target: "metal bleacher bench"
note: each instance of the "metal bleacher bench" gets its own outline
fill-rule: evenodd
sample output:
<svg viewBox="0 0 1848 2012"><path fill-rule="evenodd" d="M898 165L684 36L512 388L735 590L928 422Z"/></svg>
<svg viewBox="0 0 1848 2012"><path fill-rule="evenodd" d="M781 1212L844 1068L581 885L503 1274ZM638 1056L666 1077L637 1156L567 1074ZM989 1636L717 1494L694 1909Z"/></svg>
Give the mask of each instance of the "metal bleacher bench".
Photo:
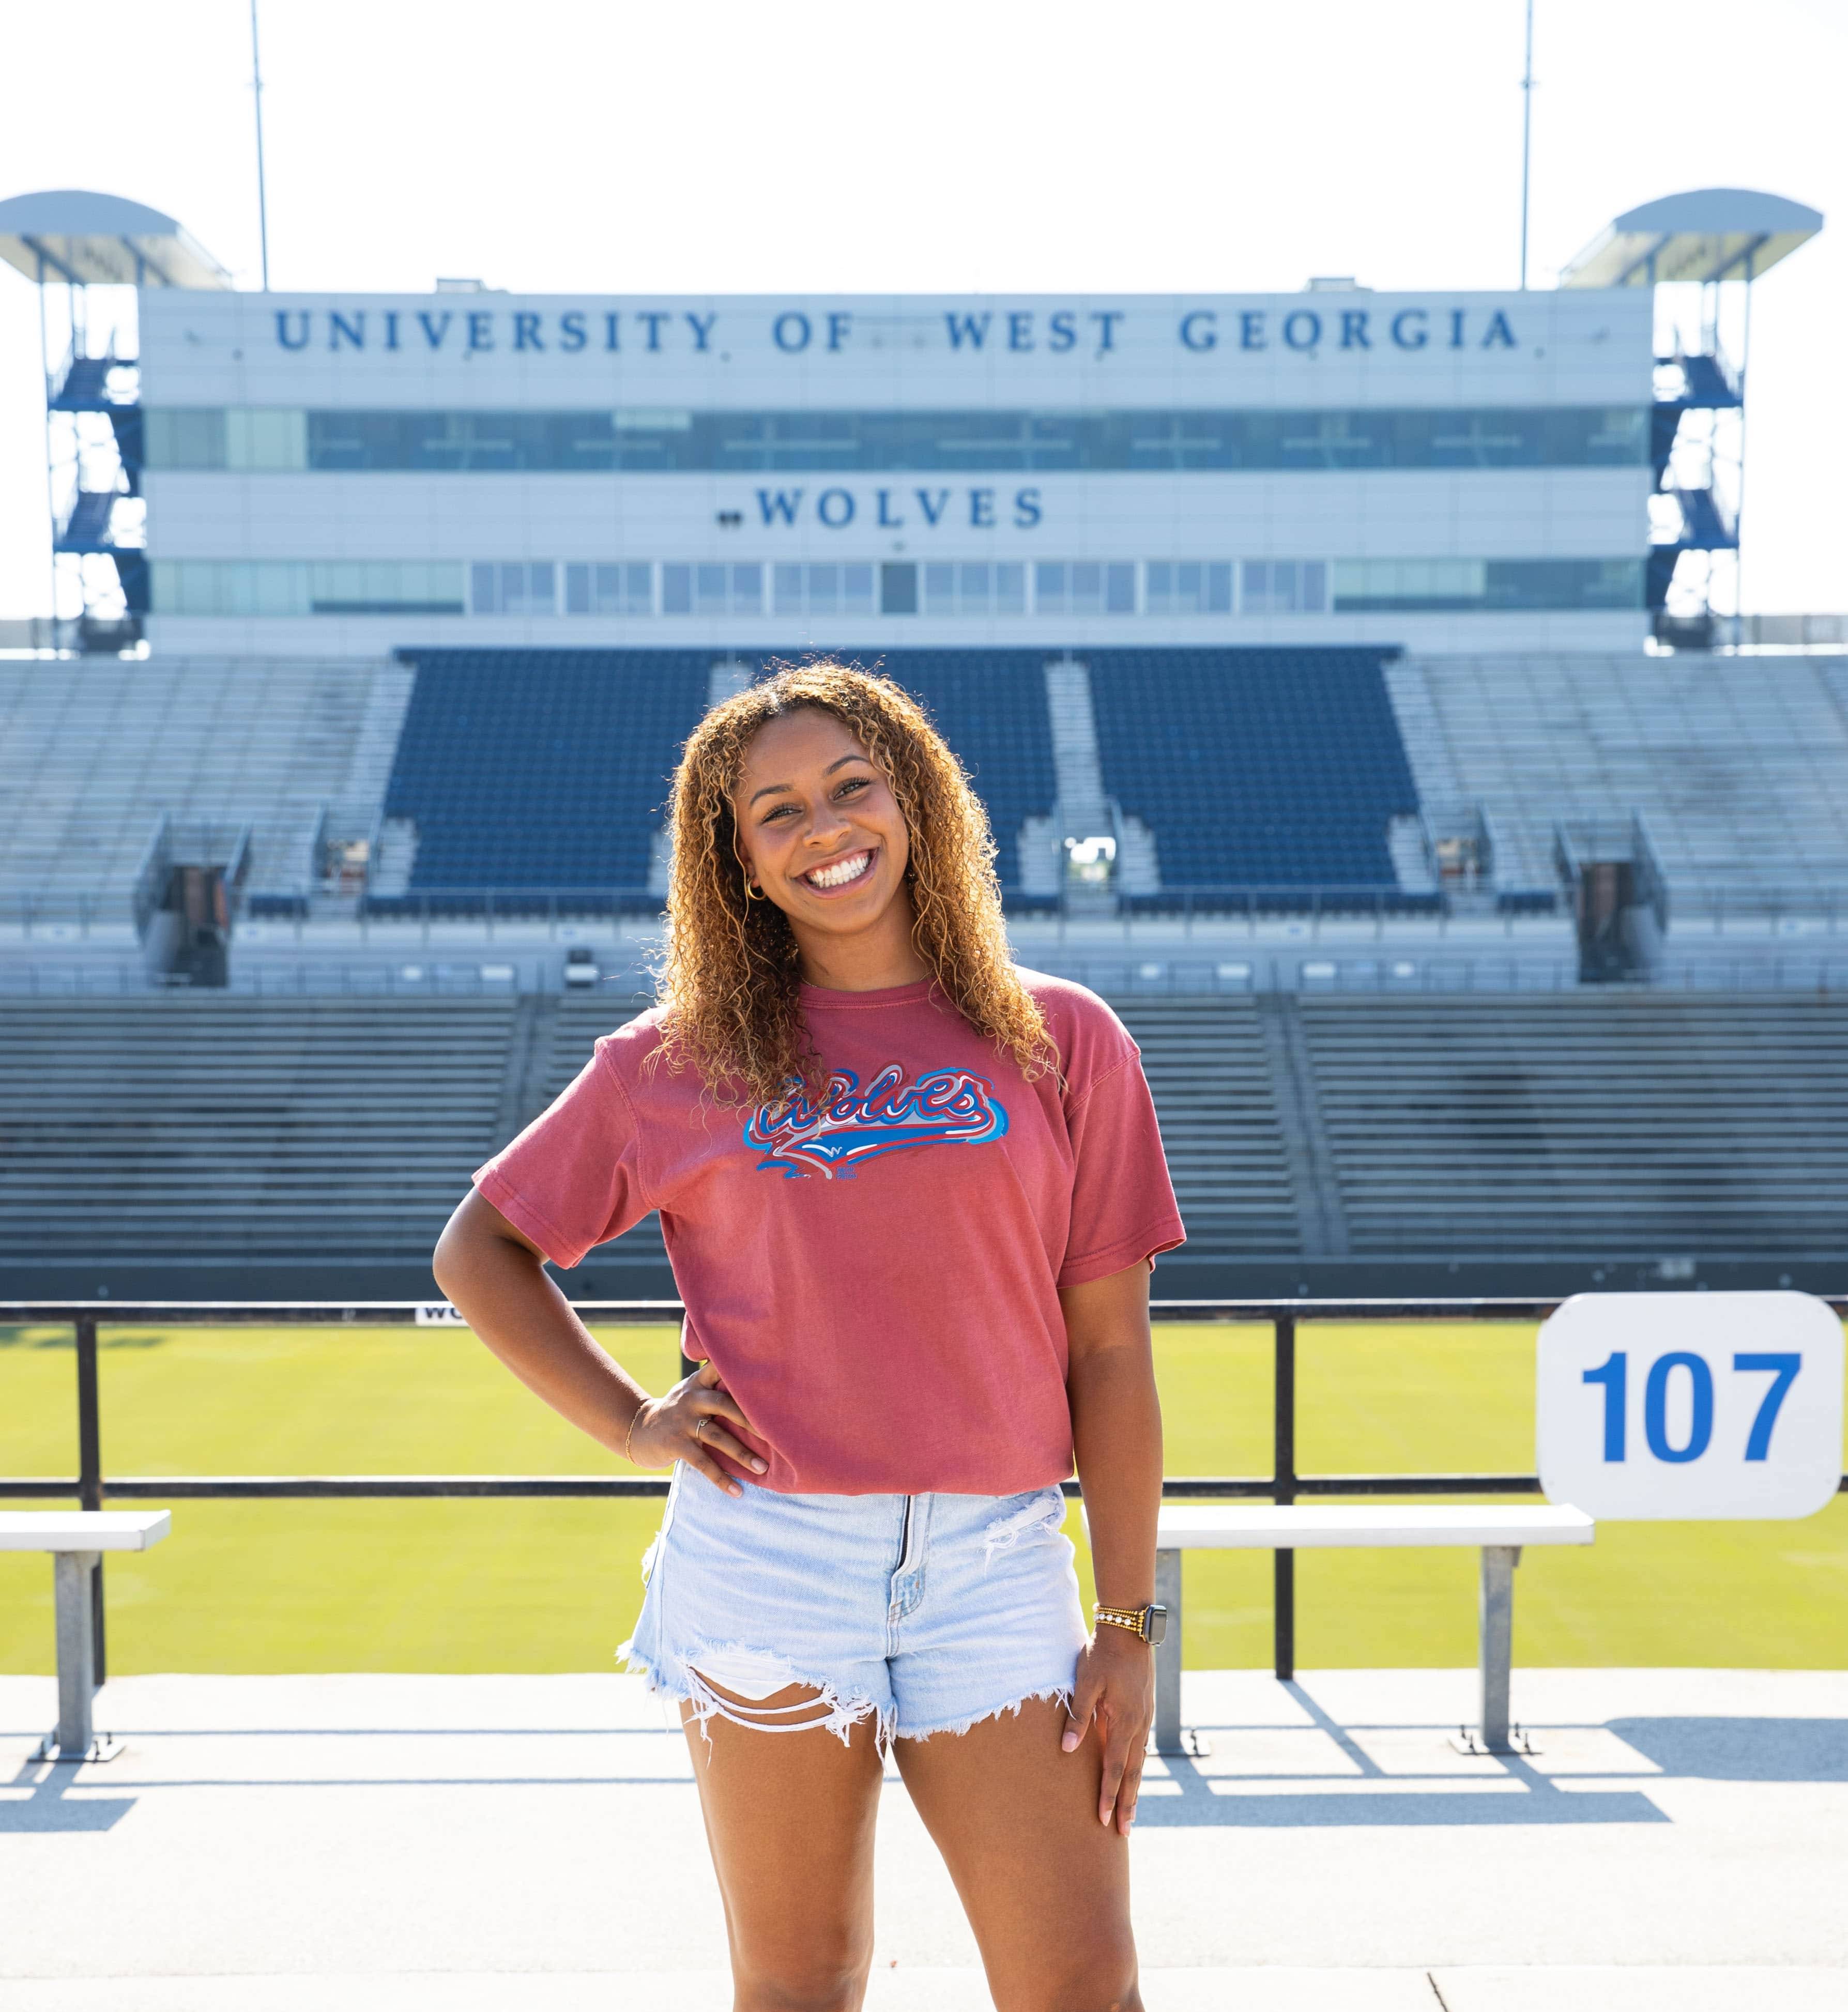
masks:
<svg viewBox="0 0 1848 2012"><path fill-rule="evenodd" d="M144 1550L169 1534L169 1511L78 1511L64 1512L0 1512L0 1551L45 1550L54 1554L59 1712L57 1725L34 1751L33 1760L77 1762L110 1759L117 1750L115 1741L95 1736L92 1722L95 1661L92 1600L92 1574L103 1550Z"/></svg>
<svg viewBox="0 0 1848 2012"><path fill-rule="evenodd" d="M1511 1751L1509 1703L1513 1572L1525 1546L1590 1543L1595 1533L1593 1519L1574 1507L1423 1507L1407 1505L1165 1506L1158 1514L1155 1600L1168 1611L1166 1639L1157 1651L1156 1750L1167 1754L1202 1750L1186 1740L1181 1725L1182 1617L1181 1552L1189 1548L1286 1549L1467 1545L1480 1548L1479 1640L1480 1701L1477 1739L1488 1752Z"/></svg>

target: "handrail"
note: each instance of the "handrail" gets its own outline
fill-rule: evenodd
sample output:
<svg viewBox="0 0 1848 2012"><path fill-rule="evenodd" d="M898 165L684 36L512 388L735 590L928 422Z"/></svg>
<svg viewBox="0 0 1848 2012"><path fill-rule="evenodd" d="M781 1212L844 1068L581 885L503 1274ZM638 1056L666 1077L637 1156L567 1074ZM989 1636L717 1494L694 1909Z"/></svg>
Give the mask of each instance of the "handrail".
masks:
<svg viewBox="0 0 1848 2012"><path fill-rule="evenodd" d="M137 936L144 940L152 917L164 898L170 849L171 817L164 809L159 813L154 829L143 851L132 885L130 908Z"/></svg>
<svg viewBox="0 0 1848 2012"><path fill-rule="evenodd" d="M1457 908L1447 889L1405 890L1380 886L1228 883L1175 886L1122 897L1126 917L1251 923L1328 917L1425 918L1443 935L1455 921L1480 922L1479 913ZM412 888L395 894L377 894L368 883L359 904L360 918L377 923L546 919L660 915L665 897L644 886ZM1679 922L1775 924L1785 919L1821 922L1829 936L1848 932L1848 861L1837 880L1819 876L1808 885L1715 882L1662 869L1657 858L1655 874ZM133 897L106 888L68 893L0 892L0 916L16 914L42 921L77 919ZM1479 892L1503 904L1495 913L1568 915L1571 900L1564 886L1503 887L1479 882ZM1013 886L1004 889L1004 905L1016 920L1060 915L1062 904L1058 894L1032 894ZM247 886L250 898L305 907L312 881ZM1493 822L1484 814L1482 822L1492 853L1497 844ZM369 859L376 862L380 824L374 827Z"/></svg>
<svg viewBox="0 0 1848 2012"><path fill-rule="evenodd" d="M1313 884L1279 882L1175 885L1129 896L1139 913L1231 915L1243 917L1330 913L1389 915L1411 912L1447 915L1450 905L1442 887L1407 890L1378 883ZM412 886L391 894L376 892L368 884L364 911L377 920L556 915L568 911L624 913L663 911L665 898L658 891L640 885ZM1034 895L1015 885L1003 888L1004 904L1030 913L1035 907L1056 911L1061 902L1056 894ZM301 893L299 886L255 887L253 894L288 899ZM1119 865L1123 855L1121 830L1114 815Z"/></svg>
<svg viewBox="0 0 1848 2012"><path fill-rule="evenodd" d="M125 1301L97 1300L0 1301L0 1322L72 1325L77 1355L79 1472L73 1477L0 1477L0 1500L78 1498L84 1510L100 1509L106 1493L123 1500L285 1500L525 1497L644 1499L665 1497L666 1476L569 1475L104 1476L102 1462L97 1336L101 1324L464 1325L451 1306L442 1301ZM1261 1499L1286 1504L1303 1496L1332 1497L1539 1493L1539 1479L1534 1475L1303 1475L1296 1471L1297 1330L1301 1322L1522 1321L1545 1318L1564 1302L1558 1297L1178 1299L1151 1301L1152 1318L1271 1325L1273 1331L1273 1461L1270 1475L1164 1477L1163 1500ZM1294 1551L1273 1552L1273 1668L1280 1681L1293 1675L1295 1653ZM655 1323L684 1313L680 1299L573 1301L580 1316ZM95 1682L107 1675L101 1564L93 1580ZM1820 1296L1838 1316L1848 1316L1848 1294ZM1081 1493L1077 1481L1062 1484L1068 1498Z"/></svg>

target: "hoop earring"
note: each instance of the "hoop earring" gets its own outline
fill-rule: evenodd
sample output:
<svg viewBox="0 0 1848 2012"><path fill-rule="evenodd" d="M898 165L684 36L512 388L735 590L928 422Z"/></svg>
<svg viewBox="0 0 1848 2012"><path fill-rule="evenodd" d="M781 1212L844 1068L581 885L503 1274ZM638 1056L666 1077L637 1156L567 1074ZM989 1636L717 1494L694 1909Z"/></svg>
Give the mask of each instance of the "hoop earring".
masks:
<svg viewBox="0 0 1848 2012"><path fill-rule="evenodd" d="M744 869L744 884L745 897L747 904L754 901L762 901L767 898L750 879L747 869Z"/></svg>

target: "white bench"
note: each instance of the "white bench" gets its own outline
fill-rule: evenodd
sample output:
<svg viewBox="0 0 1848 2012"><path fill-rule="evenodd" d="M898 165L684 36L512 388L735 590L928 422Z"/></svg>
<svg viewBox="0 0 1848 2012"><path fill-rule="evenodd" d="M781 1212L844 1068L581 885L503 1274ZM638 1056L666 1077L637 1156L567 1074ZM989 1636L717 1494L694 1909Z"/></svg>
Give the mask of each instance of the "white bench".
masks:
<svg viewBox="0 0 1848 2012"><path fill-rule="evenodd" d="M130 1512L98 1511L0 1512L0 1551L46 1550L54 1554L59 1723L32 1755L34 1760L77 1761L108 1760L119 1750L114 1740L95 1736L92 1720L95 1648L92 1620L92 1577L102 1551L144 1550L169 1534L170 1515L167 1511Z"/></svg>
<svg viewBox="0 0 1848 2012"><path fill-rule="evenodd" d="M1479 1603L1480 1743L1489 1752L1511 1751L1509 1707L1513 1574L1523 1547L1532 1544L1590 1544L1596 1529L1592 1518L1573 1507L1283 1505L1163 1507L1158 1513L1155 1599L1168 1609L1166 1639L1157 1652L1156 1750L1167 1754L1189 1751L1181 1726L1182 1614L1181 1551L1197 1548L1289 1549L1429 1546L1479 1546L1482 1553Z"/></svg>

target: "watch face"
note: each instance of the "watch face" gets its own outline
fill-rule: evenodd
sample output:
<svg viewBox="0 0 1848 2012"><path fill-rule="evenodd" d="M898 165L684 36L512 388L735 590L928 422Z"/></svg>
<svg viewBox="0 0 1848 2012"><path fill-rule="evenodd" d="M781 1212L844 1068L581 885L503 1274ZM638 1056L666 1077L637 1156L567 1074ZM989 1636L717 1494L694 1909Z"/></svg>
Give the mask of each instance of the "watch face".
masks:
<svg viewBox="0 0 1848 2012"><path fill-rule="evenodd" d="M1163 1605L1151 1605L1145 1611L1146 1638L1151 1646L1159 1646L1165 1641L1167 1630L1167 1610Z"/></svg>

